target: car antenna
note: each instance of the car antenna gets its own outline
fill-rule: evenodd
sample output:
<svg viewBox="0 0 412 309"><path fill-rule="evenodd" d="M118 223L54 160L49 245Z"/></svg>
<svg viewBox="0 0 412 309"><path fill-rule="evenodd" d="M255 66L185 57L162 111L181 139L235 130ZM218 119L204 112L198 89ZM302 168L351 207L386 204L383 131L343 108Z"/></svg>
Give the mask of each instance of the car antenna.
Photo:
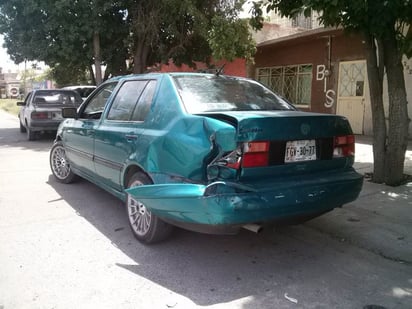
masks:
<svg viewBox="0 0 412 309"><path fill-rule="evenodd" d="M225 62L218 70L217 69L215 75L218 76L221 74L226 64Z"/></svg>

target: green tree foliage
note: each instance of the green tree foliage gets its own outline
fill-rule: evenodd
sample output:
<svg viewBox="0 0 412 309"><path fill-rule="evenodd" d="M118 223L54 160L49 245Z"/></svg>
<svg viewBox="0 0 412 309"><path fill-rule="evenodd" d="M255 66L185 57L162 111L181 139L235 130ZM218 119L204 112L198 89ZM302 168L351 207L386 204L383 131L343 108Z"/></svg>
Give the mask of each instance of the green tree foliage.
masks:
<svg viewBox="0 0 412 309"><path fill-rule="evenodd" d="M118 26L123 20L115 4L108 4L104 1L96 0L85 1L79 0L74 1L60 0L0 0L0 31L5 37L5 45L12 59L17 63L27 60L34 60L43 61L51 67L57 67L54 71L58 72L60 67L71 68L67 71L77 72L85 74L94 62L93 38L94 32L105 32L103 43L109 60L114 56L109 52L112 48L110 44L118 41L121 36L125 37L127 32L124 28ZM58 73L55 77L60 84L70 82L70 76L65 77L65 81L58 80L62 75ZM73 76L73 82L79 79L79 75Z"/></svg>
<svg viewBox="0 0 412 309"><path fill-rule="evenodd" d="M250 35L247 23L238 19L244 0L229 0L225 1L217 0L206 1L190 0L170 0L148 1L129 0L125 2L130 32L129 44L134 66L134 73L142 73L146 67L158 62L166 63L171 59L178 65L183 64L194 65L194 61L208 62L211 56L215 59L226 59L230 60L236 57L241 57L251 60L255 50L255 45Z"/></svg>
<svg viewBox="0 0 412 309"><path fill-rule="evenodd" d="M380 183L384 182L390 185L397 185L402 182L404 177L403 172L409 125L405 84L403 72L402 55L412 56L412 0L332 0L268 0L255 2L252 11L251 25L257 28L261 27L263 10L270 11L276 9L280 11L283 16L292 17L301 12L308 14L312 10L320 12L320 18L325 26L341 26L346 30L362 34L366 44L368 76L369 81L374 135L374 166L373 181ZM388 86L389 103L388 124L386 124L383 102L383 89L384 75L385 73Z"/></svg>
<svg viewBox="0 0 412 309"><path fill-rule="evenodd" d="M246 24L237 17L245 0L214 0L210 1L188 0L161 0L155 1L133 0L0 0L0 31L5 37L5 45L13 60L17 63L27 60L43 61L52 67L58 83L65 84L71 80L77 81L82 72L90 72L93 63L97 69L102 64L107 65L106 74L118 75L126 73L125 60L130 60L132 72L142 73L151 65L161 62L167 63L170 58L178 65L185 63L193 66L195 61L209 61L211 56L216 59L242 57L250 59L254 52L255 48ZM64 67L72 77L64 77ZM96 73L96 83L100 82Z"/></svg>
<svg viewBox="0 0 412 309"><path fill-rule="evenodd" d="M216 59L226 59L231 61L243 54L246 59L253 59L255 52L255 45L248 28L248 22L244 20L235 19L228 23L226 17L217 15L213 17L211 22L213 26L212 27L208 34L207 40L213 51L213 57ZM243 36L238 36L237 33L248 34Z"/></svg>

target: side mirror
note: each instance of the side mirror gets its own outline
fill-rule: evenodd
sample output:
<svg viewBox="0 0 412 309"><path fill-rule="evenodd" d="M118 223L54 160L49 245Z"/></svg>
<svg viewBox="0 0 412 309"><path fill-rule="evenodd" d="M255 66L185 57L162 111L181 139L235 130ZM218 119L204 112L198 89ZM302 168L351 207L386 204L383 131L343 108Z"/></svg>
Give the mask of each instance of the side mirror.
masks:
<svg viewBox="0 0 412 309"><path fill-rule="evenodd" d="M19 106L25 106L25 102L22 102L20 101L16 103L18 107Z"/></svg>
<svg viewBox="0 0 412 309"><path fill-rule="evenodd" d="M62 117L65 118L73 118L77 119L78 118L77 109L73 107L68 107L66 108L62 108Z"/></svg>

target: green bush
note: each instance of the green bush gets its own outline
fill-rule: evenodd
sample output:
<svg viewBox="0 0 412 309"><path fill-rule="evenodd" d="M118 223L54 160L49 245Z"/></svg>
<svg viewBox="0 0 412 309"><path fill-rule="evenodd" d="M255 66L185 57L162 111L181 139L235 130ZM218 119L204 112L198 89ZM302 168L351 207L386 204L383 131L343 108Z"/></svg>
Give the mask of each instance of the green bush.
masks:
<svg viewBox="0 0 412 309"><path fill-rule="evenodd" d="M0 109L5 110L5 111L17 116L20 109L20 107L16 105L18 99L0 99Z"/></svg>

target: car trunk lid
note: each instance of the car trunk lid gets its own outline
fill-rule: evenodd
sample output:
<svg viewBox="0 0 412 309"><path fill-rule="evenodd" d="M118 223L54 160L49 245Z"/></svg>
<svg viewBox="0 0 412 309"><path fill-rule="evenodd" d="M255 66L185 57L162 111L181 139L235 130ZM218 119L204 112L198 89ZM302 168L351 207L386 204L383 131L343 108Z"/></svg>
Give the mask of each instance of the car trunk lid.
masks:
<svg viewBox="0 0 412 309"><path fill-rule="evenodd" d="M238 147L235 151L214 162L222 168L231 168L239 170L238 176L241 178L269 176L285 174L307 173L316 171L346 167L353 165L354 155L354 138L348 120L341 116L293 111L253 112L231 112L202 114L204 116L216 119L232 124L237 130L236 136Z"/></svg>

